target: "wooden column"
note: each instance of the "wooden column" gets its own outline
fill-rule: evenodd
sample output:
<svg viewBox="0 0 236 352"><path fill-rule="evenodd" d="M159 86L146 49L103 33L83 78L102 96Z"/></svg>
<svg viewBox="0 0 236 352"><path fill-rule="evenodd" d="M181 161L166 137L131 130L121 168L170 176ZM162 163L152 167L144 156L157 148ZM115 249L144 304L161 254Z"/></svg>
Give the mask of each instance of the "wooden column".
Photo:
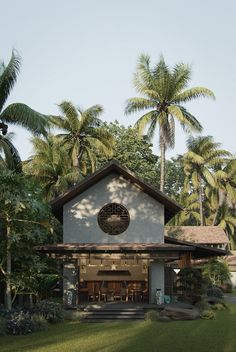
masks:
<svg viewBox="0 0 236 352"><path fill-rule="evenodd" d="M192 257L191 252L187 252L185 253L184 253L180 255L179 264L179 268L181 268L190 267L191 265L191 261Z"/></svg>

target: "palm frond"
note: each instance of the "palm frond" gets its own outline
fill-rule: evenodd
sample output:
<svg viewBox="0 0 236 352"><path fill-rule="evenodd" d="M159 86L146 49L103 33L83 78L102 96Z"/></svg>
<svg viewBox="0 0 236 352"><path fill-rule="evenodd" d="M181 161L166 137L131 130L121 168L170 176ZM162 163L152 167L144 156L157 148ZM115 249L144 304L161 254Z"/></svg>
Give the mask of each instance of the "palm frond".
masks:
<svg viewBox="0 0 236 352"><path fill-rule="evenodd" d="M18 151L14 145L9 138L4 136L0 135L0 150L2 150L4 154L4 160L6 168L13 171L18 173L22 172L22 165L20 156Z"/></svg>
<svg viewBox="0 0 236 352"><path fill-rule="evenodd" d="M0 111L1 111L17 79L17 77L20 71L21 59L21 58L18 53L14 50L13 49L11 58L7 66L6 67L3 63L1 66L2 70L0 72L0 93L1 91L0 98Z"/></svg>
<svg viewBox="0 0 236 352"><path fill-rule="evenodd" d="M0 114L0 118L3 122L15 124L23 127L35 134L40 134L47 135L47 127L49 127L49 117L37 112L26 105L21 103L12 103Z"/></svg>
<svg viewBox="0 0 236 352"><path fill-rule="evenodd" d="M149 99L134 97L135 98L131 98L126 101L125 113L126 115L129 114L136 112L142 111L143 110L156 108L156 102Z"/></svg>
<svg viewBox="0 0 236 352"><path fill-rule="evenodd" d="M179 104L187 102L193 100L197 98L204 97L209 97L213 99L215 99L215 96L213 92L209 89L202 87L194 87L189 89L188 89L176 95L173 99L173 103Z"/></svg>

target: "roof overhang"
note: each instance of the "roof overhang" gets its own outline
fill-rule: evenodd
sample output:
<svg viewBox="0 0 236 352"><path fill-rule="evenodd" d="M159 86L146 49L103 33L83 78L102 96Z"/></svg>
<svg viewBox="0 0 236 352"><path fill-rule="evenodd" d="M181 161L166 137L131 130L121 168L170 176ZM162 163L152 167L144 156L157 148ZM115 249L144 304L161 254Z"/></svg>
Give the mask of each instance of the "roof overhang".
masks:
<svg viewBox="0 0 236 352"><path fill-rule="evenodd" d="M104 253L109 254L121 253L128 254L153 254L161 254L160 257L170 256L175 254L176 256L180 256L185 253L190 252L193 259L210 258L208 257L224 256L228 254L228 252L224 250L200 245L184 241L180 241L165 236L165 243L135 243L105 244L95 243L91 244L87 243L82 244L76 243L67 243L51 245L37 246L36 250L50 255L53 254L56 256L70 256L74 254L100 254Z"/></svg>

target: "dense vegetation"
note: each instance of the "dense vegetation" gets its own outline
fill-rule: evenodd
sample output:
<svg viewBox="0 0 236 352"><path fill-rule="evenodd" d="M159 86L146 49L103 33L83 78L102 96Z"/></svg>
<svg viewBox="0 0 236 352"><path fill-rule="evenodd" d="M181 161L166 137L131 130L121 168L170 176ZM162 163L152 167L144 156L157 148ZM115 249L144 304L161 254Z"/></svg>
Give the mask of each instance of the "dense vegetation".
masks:
<svg viewBox="0 0 236 352"><path fill-rule="evenodd" d="M135 87L142 97L128 99L125 112L132 113L147 110L146 114L139 118L134 126L125 127L117 122L107 124L100 119L103 109L101 105L95 105L85 110L75 107L71 102L65 101L59 104L60 116L46 116L36 112L23 104L12 104L2 109L16 81L20 68L21 58L14 51L8 65L0 64L0 139L0 181L2 188L0 195L0 253L1 257L0 266L1 285L6 293L6 305L10 309L12 303L19 293L26 293L37 297L47 282L54 283L59 271L47 260L41 258L32 248L38 244L56 241L60 233L60 227L53 218L46 204L56 196L69 188L112 158L116 159L133 171L151 185L162 190L182 204L185 209L170 221L173 225L211 225L224 227L234 247L236 222L235 214L236 194L236 160L229 151L223 150L218 142L211 136L189 137L187 141L187 152L183 155L165 161L165 152L167 147L174 147L174 120L178 121L186 132L195 131L202 131L202 124L183 105L190 100L205 96L214 98L214 94L209 89L200 87L189 88L191 71L189 66L181 63L176 65L171 69L167 66L163 58L151 69L150 58L144 55L140 56L134 79ZM32 132L33 155L27 160L22 162L13 141L8 125L12 123L17 124L26 128ZM160 157L152 152L152 141L157 128L159 132Z"/></svg>

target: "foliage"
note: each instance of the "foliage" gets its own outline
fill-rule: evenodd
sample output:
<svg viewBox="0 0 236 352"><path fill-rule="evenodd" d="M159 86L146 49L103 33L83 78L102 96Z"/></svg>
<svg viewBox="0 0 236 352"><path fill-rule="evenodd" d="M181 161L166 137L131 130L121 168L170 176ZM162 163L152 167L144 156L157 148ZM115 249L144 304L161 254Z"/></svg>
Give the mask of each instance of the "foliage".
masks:
<svg viewBox="0 0 236 352"><path fill-rule="evenodd" d="M201 319L208 320L212 320L216 319L216 315L215 312L214 312L211 310L204 310L201 314L201 316L200 314Z"/></svg>
<svg viewBox="0 0 236 352"><path fill-rule="evenodd" d="M63 311L61 305L57 303L51 301L43 300L36 305L35 310L37 312L43 316L49 323L55 323L62 322L63 320Z"/></svg>
<svg viewBox="0 0 236 352"><path fill-rule="evenodd" d="M196 308L201 312L207 310L211 309L209 308L211 307L209 303L204 300L200 300L202 301L198 301L195 305Z"/></svg>
<svg viewBox="0 0 236 352"><path fill-rule="evenodd" d="M21 58L17 52L13 51L9 64L5 66L4 62L0 62L0 128L3 134L0 138L0 152L3 152L4 158L0 158L4 161L3 163L7 168L9 165L11 170L20 171L20 158L18 152L6 134L8 129L8 124L13 124L21 126L36 134L45 134L48 124L48 120L46 116L35 111L26 105L21 103L15 103L8 105L4 110L4 106L17 80L18 75L20 71L21 62Z"/></svg>
<svg viewBox="0 0 236 352"><path fill-rule="evenodd" d="M177 287L177 291L182 294L181 299L182 300L186 302L193 303L195 303L201 299L201 294L203 290L203 279L200 270L195 268L190 267L186 267L186 268L181 269L179 273L178 272Z"/></svg>
<svg viewBox="0 0 236 352"><path fill-rule="evenodd" d="M212 309L218 311L226 310L227 308L227 307L223 302L221 303L217 303L212 306Z"/></svg>
<svg viewBox="0 0 236 352"><path fill-rule="evenodd" d="M7 329L7 333L11 335L23 335L38 331L44 330L46 328L47 322L43 316L38 315L34 314L30 314L30 312L25 312L22 310L11 313L6 322Z"/></svg>
<svg viewBox="0 0 236 352"><path fill-rule="evenodd" d="M159 313L155 310L150 310L146 312L145 315L145 320L148 321L157 321L159 316Z"/></svg>
<svg viewBox="0 0 236 352"><path fill-rule="evenodd" d="M213 287L215 286L208 288L207 291L207 296L212 297L222 298L223 297L223 293L221 289L218 287Z"/></svg>
<svg viewBox="0 0 236 352"><path fill-rule="evenodd" d="M8 293L7 300L9 310L11 305L10 301L15 299L18 293L37 294L38 282L38 275L46 269L46 259L40 260L39 254L32 248L37 244L41 244L52 241L50 238L52 230L50 223L51 217L48 206L43 203L40 188L33 183L31 178L9 172L2 172L0 175L0 182L2 189L0 196L0 204L1 224L2 228L0 232L0 252L1 256L0 269L1 273L6 284L6 289Z"/></svg>
<svg viewBox="0 0 236 352"><path fill-rule="evenodd" d="M181 105L182 104L200 97L214 97L214 95L209 89L201 87L187 88L190 80L191 72L191 67L182 63L176 64L171 70L166 64L162 56L158 63L152 67L150 65L150 56L142 54L139 58L136 72L134 76L134 85L136 89L142 96L128 99L126 106L125 113L128 114L145 110L149 111L139 118L136 124L141 134L144 134L147 128L147 135L149 139L153 139L157 126L159 129L159 140L161 155L161 169L160 190L164 191L165 148L174 147L175 137L175 120L178 121L185 131L201 131L202 127L198 120Z"/></svg>
<svg viewBox="0 0 236 352"><path fill-rule="evenodd" d="M158 157L152 153L152 144L149 143L145 137L139 139L138 131L130 126L126 128L126 127L118 123L118 120L109 124L104 123L104 128L106 128L113 137L115 141L113 148L113 154L112 158L116 160L128 168L144 180L154 186L158 186L159 182L158 177L159 172L158 161ZM103 156L99 156L97 166L99 167L106 163L108 159Z"/></svg>
<svg viewBox="0 0 236 352"><path fill-rule="evenodd" d="M34 153L24 165L24 172L29 175L32 175L41 186L43 190L43 195L46 200L49 201L65 191L81 179L81 176L78 169L73 168L69 153L68 147L62 144L55 136L49 135L47 138L43 139L36 137L32 138Z"/></svg>
<svg viewBox="0 0 236 352"><path fill-rule="evenodd" d="M62 116L55 116L51 117L51 124L62 130L62 133L57 135L57 137L61 142L61 143L67 147L74 167L78 168L83 175L87 175L87 168L93 172L95 171L97 154L100 153L107 156L111 156L113 151L112 147L114 142L113 137L106 128L102 127L102 121L98 118L103 111L102 105L95 105L85 110L75 107L71 102L63 101L59 106Z"/></svg>
<svg viewBox="0 0 236 352"><path fill-rule="evenodd" d="M225 282L225 281L229 281L231 275L229 269L228 264L224 261L215 260L211 260L203 266L202 274L203 272L203 277L207 279L211 285L215 286L219 286Z"/></svg>
<svg viewBox="0 0 236 352"><path fill-rule="evenodd" d="M216 178L214 174L214 169L225 162L226 158L232 155L229 152L220 148L220 143L215 143L212 136L201 136L196 138L190 137L187 141L187 146L188 150L181 159L184 167L184 172L186 176L184 184L184 192L187 194L196 193L198 196L200 220L199 225L206 225L206 216L210 214L208 210L205 206L204 200L206 199L206 193L204 193L204 190L208 190L209 187L215 189L217 186Z"/></svg>
<svg viewBox="0 0 236 352"><path fill-rule="evenodd" d="M130 127L132 126L126 127L116 122L104 125L113 136L115 140L115 143L113 149L113 158L128 168L145 181L154 187L159 188L160 166L159 158L152 152L152 145L145 136L140 137L137 129ZM170 196L177 200L181 191L184 177L182 165L178 163L177 159L172 158L171 160L167 160L166 165L166 181L165 192ZM98 168L107 162L107 158L99 156L97 166Z"/></svg>

